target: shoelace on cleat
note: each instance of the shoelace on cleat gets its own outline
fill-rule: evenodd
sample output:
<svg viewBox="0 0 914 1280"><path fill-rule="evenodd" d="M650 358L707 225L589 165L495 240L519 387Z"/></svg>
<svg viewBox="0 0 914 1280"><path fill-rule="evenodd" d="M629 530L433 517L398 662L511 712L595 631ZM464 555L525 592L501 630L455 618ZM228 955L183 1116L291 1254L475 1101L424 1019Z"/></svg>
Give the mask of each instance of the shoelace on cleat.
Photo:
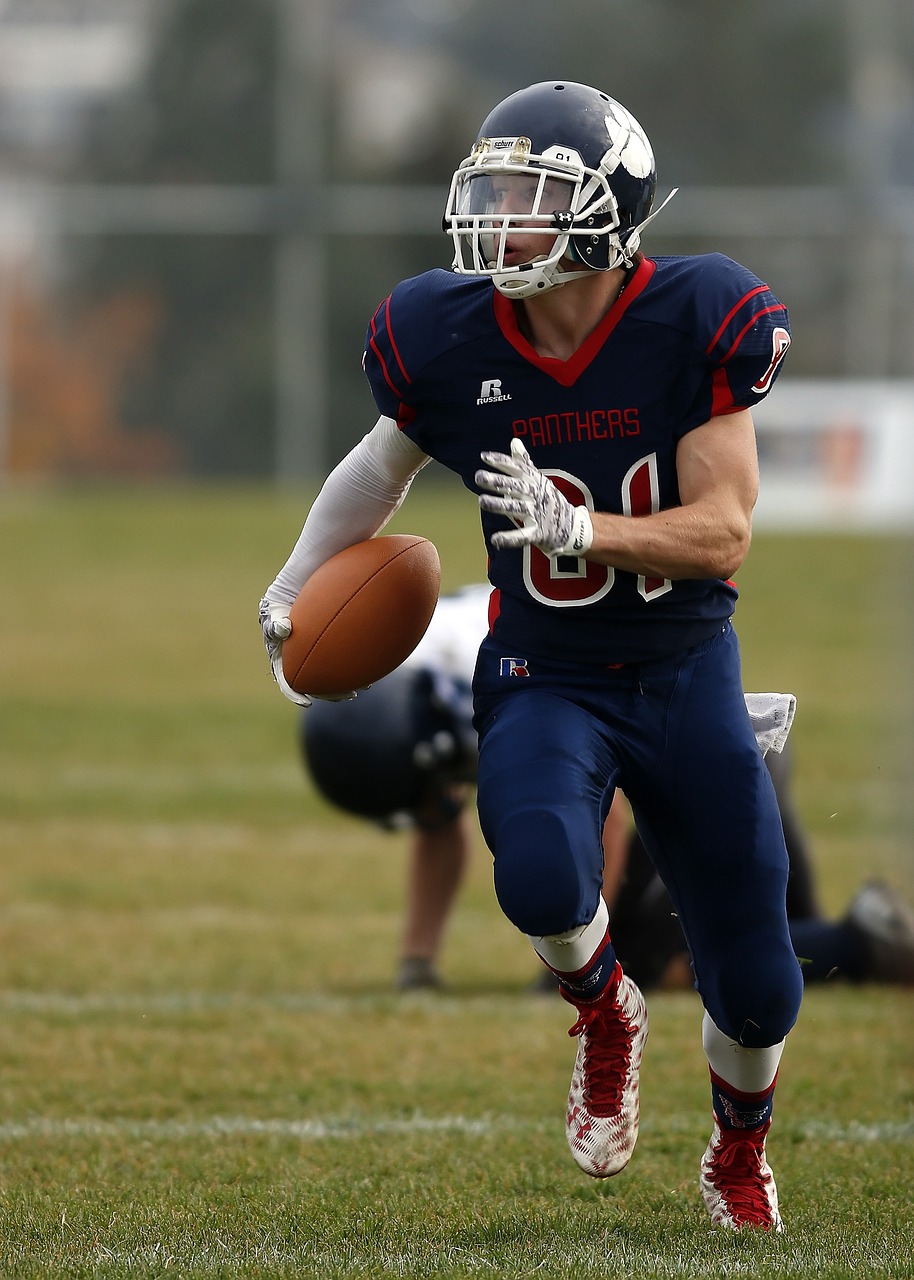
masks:
<svg viewBox="0 0 914 1280"><path fill-rule="evenodd" d="M761 1170L763 1151L756 1139L750 1136L725 1138L711 1161L710 1180L725 1201L730 1216L739 1224L751 1224L770 1225L772 1216L771 1207L764 1190Z"/></svg>
<svg viewBox="0 0 914 1280"><path fill-rule="evenodd" d="M615 1009L611 1018L597 1008L579 1011L579 1017L568 1033L573 1038L586 1031L584 1095L590 1114L601 1117L613 1115L619 1108L629 1067L632 1033L631 1022ZM600 1022L603 1026L595 1034L594 1027Z"/></svg>

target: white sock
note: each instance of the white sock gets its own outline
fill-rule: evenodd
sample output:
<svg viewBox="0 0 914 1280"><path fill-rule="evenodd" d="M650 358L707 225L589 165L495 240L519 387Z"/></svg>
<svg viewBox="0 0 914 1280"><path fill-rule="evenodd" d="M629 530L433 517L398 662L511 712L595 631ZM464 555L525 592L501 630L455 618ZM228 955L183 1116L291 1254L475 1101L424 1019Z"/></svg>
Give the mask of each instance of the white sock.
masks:
<svg viewBox="0 0 914 1280"><path fill-rule="evenodd" d="M750 1048L741 1045L722 1032L705 1011L702 1024L702 1044L711 1069L721 1080L743 1093L760 1094L770 1089L774 1081L785 1044L785 1039L770 1047Z"/></svg>
<svg viewBox="0 0 914 1280"><path fill-rule="evenodd" d="M535 950L550 967L560 973L575 973L585 968L603 942L609 923L609 912L601 895L596 914L590 923L563 934L543 937L528 936Z"/></svg>

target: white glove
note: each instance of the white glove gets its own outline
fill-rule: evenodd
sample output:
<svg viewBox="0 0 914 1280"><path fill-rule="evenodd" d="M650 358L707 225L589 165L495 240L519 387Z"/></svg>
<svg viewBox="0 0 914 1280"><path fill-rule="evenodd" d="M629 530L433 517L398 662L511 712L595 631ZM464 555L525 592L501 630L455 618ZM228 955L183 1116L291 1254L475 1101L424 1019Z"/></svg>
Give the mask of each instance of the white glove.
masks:
<svg viewBox="0 0 914 1280"><path fill-rule="evenodd" d="M280 690L288 700L301 707L306 708L310 707L314 698L326 701L346 701L354 699L357 695L354 690L332 695L310 695L299 693L290 686L285 678L282 668L282 642L291 634L292 628L289 618L290 606L264 597L259 604L259 618L262 629L264 641L274 678Z"/></svg>
<svg viewBox="0 0 914 1280"><path fill-rule="evenodd" d="M307 695L298 693L287 683L282 670L282 643L291 633L292 628L289 618L290 606L264 597L259 604L259 618L262 629L264 642L274 678L280 690L288 700L302 707L309 707L312 699Z"/></svg>
<svg viewBox="0 0 914 1280"><path fill-rule="evenodd" d="M489 491L480 495L479 503L482 510L521 520L521 528L493 533L491 540L494 548L499 549L534 545L550 557L565 555L583 556L593 542L593 527L590 514L585 506L572 506L549 477L535 467L521 441L515 437L511 443L511 455L484 451L480 457L492 470L478 470L475 475L476 485Z"/></svg>

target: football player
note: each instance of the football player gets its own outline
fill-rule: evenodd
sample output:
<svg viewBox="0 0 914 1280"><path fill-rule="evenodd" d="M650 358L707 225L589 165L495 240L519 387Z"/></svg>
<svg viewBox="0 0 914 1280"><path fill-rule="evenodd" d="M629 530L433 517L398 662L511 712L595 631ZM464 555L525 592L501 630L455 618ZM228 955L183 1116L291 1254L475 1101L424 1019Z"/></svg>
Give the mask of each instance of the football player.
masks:
<svg viewBox="0 0 914 1280"><path fill-rule="evenodd" d="M431 457L455 472L479 501L492 585L489 632L481 644L474 682L478 817L493 858L496 895L506 917L526 935L574 1008L577 1049L566 1113L566 1136L575 1160L591 1177L612 1177L630 1161L639 1129L639 1071L649 1023L643 995L617 962L602 894L602 827L617 786L623 789L688 940L703 1009L702 1041L710 1072L713 1126L700 1166L700 1192L714 1224L781 1230L776 1186L765 1154L777 1074L787 1035L799 1014L803 984L785 912L788 860L776 799L743 699L738 642L730 620L738 593L731 579L748 552L759 477L752 410L771 390L790 342L787 310L760 278L722 254L651 258L639 249L657 188L653 151L637 119L606 92L568 81L549 81L516 92L492 109L452 180L443 221L456 251L452 271L433 270L399 284L369 321L364 366L380 417L374 427L329 475L288 558L261 601L261 626L275 672L291 604L309 574L334 553L381 530Z"/></svg>

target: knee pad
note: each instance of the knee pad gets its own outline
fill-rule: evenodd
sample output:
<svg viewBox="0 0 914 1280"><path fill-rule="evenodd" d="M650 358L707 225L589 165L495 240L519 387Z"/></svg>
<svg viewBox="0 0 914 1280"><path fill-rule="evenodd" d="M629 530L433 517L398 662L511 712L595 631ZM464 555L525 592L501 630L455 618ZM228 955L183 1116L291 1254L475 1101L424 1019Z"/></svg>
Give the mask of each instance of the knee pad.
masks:
<svg viewBox="0 0 914 1280"><path fill-rule="evenodd" d="M539 937L563 934L591 921L597 908L599 896L599 879L588 875L574 852L564 823L556 813L537 810L509 816L500 825L493 850L495 890L502 912L522 933Z"/></svg>
<svg viewBox="0 0 914 1280"><path fill-rule="evenodd" d="M717 1029L745 1048L755 1049L777 1044L785 1037L795 1023L802 999L803 981L799 965L791 948L780 948L777 955L768 947L757 965L747 966L745 959L731 963L722 963L715 982L706 990L704 982L700 983L703 1002Z"/></svg>

